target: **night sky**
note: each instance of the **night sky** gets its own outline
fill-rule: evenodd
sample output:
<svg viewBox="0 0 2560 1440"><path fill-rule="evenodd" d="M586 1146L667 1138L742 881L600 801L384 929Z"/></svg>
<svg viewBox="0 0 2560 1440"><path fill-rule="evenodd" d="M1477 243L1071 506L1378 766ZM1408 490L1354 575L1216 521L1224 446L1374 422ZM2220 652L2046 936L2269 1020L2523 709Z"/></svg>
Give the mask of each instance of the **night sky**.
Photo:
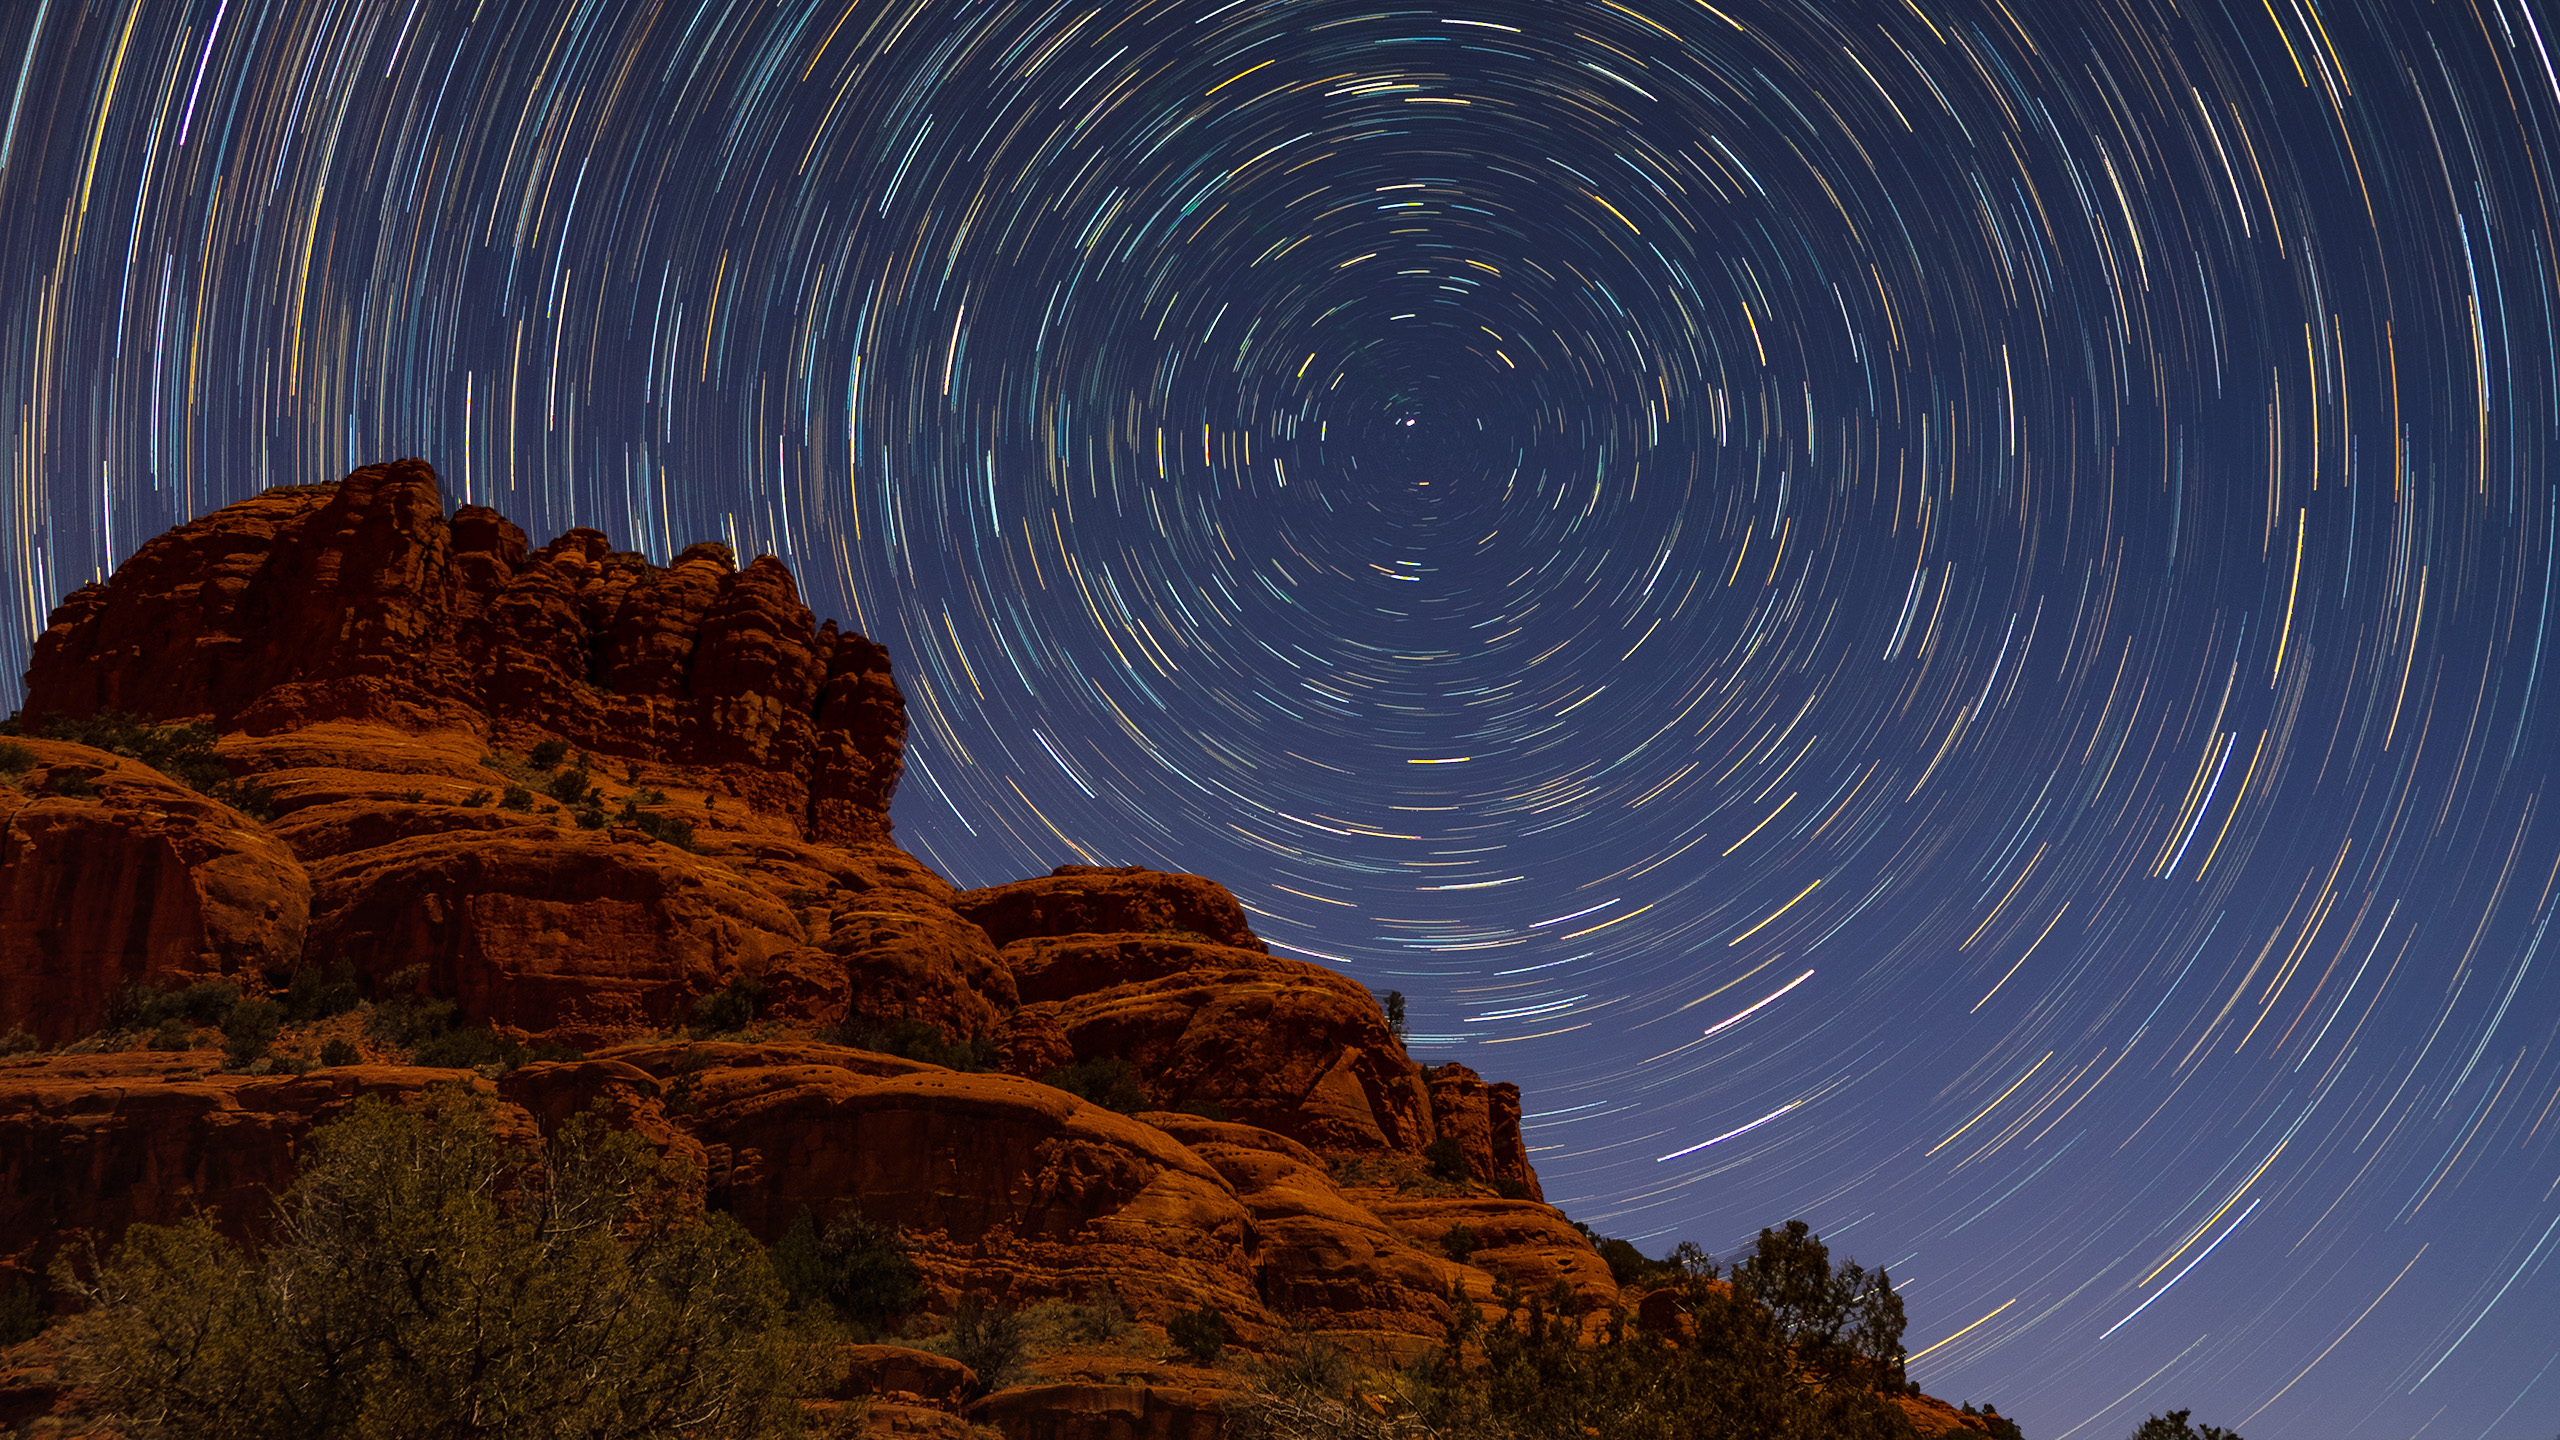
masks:
<svg viewBox="0 0 2560 1440"><path fill-rule="evenodd" d="M2545 1437L2560 1427L2560 977L2555 675L2544 675L2560 525L2560 20L2506 0L1974 0L967 3L963 0L7 0L0 15L0 668L14 678L50 604L168 526L258 491L412 454L541 538L587 524L661 561L699 538L786 558L812 604L890 645L914 722L899 837L962 885L1088 860L1194 870L1232 886L1274 947L1410 996L1415 1054L1521 1082L1548 1194L1602 1232L1728 1253L1794 1216L1903 1286L1916 1378L1948 1400L1993 1400L2039 1440L2113 1440L2168 1407L2266 1438Z"/></svg>

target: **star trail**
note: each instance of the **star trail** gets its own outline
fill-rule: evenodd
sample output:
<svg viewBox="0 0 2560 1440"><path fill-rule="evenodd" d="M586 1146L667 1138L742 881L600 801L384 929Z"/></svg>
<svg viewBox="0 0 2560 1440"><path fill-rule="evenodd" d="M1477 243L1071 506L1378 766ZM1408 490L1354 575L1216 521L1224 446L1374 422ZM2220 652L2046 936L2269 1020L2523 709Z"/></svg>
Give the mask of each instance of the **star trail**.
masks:
<svg viewBox="0 0 2560 1440"><path fill-rule="evenodd" d="M662 562L700 538L785 558L813 604L891 646L916 732L897 814L903 844L963 885L1087 861L1196 870L1232 886L1274 947L1410 997L1414 1053L1523 1083L1534 1161L1567 1212L1658 1255L1685 1237L1724 1254L1792 1216L1902 1283L1926 1388L1999 1405L2038 1440L2110 1440L2174 1406L2260 1439L2547 1436L2560 1422L2560 954L2543 952L2560 896L2549 634L2560 533L2560 90L2549 17L2512 0L1845 0L1841 2L834 0L13 0L0 15L0 668L15 682L50 605L166 527L257 491L412 453L540 537L589 524Z"/></svg>

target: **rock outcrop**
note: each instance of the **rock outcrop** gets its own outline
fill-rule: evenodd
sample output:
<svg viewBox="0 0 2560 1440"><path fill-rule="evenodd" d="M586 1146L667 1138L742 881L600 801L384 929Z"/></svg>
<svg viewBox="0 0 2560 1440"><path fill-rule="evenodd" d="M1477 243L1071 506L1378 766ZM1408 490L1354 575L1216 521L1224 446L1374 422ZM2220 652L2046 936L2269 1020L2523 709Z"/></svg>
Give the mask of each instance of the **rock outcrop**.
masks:
<svg viewBox="0 0 2560 1440"><path fill-rule="evenodd" d="M312 894L311 878L290 847L232 807L179 784L141 763L74 743L14 741L29 766L13 778L0 774L0 1033L19 1028L50 1045L99 1029L115 994L129 985L176 986L198 978L259 972L293 965L304 951Z"/></svg>
<svg viewBox="0 0 2560 1440"><path fill-rule="evenodd" d="M677 767L707 790L788 820L810 839L841 842L886 840L889 802L900 775L906 720L884 650L866 638L815 624L786 568L767 556L740 570L725 546L696 544L663 569L583 528L530 551L523 531L486 507L464 506L448 520L433 469L416 460L362 468L332 486L280 487L172 530L144 546L107 581L78 589L55 611L31 658L25 713L36 718L124 711L160 719L198 719L257 738L336 721L366 721L417 734L460 730L495 745L524 747L553 736L609 762Z"/></svg>

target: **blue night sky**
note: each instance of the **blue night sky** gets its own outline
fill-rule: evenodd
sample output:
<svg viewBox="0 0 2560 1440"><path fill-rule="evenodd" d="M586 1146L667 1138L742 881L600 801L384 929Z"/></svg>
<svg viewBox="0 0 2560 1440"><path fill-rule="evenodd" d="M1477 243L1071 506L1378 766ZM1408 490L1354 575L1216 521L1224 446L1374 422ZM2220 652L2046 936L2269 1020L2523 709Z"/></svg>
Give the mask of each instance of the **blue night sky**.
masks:
<svg viewBox="0 0 2560 1440"><path fill-rule="evenodd" d="M1521 1082L1546 1188L1574 1216L1659 1254L1684 1237L1724 1254L1791 1216L1903 1284L1919 1381L1948 1400L1993 1400L2038 1440L2112 1440L2173 1406L2264 1440L2548 1437L2560 1424L2560 974L2550 626L2560 505L2560 24L2514 0L1381 0L699 0L7 0L0 22L0 670L14 678L50 605L166 527L262 489L412 454L540 538L586 524L660 560L701 538L786 558L812 604L891 647L915 725L899 837L963 885L1089 860L1195 870L1233 887L1273 946L1411 997L1415 1054Z"/></svg>

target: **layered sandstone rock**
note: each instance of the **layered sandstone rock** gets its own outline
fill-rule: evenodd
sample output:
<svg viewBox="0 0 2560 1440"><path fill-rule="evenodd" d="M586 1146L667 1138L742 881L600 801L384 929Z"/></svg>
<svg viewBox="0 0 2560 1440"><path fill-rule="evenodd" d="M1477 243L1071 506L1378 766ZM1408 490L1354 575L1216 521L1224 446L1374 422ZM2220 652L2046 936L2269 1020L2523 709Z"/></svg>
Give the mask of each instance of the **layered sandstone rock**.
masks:
<svg viewBox="0 0 2560 1440"><path fill-rule="evenodd" d="M1266 1334L1271 1323L1255 1292L1251 1219L1215 1167L1159 1130L1045 1086L1011 1077L930 1070L890 1077L863 1076L832 1067L775 1065L693 1071L688 1124L710 1149L712 1199L761 1235L777 1237L804 1206L823 1220L848 1207L909 1232L929 1277L953 1305L966 1293L1015 1302L1111 1291L1141 1317L1157 1321L1208 1304L1218 1306L1245 1335Z"/></svg>
<svg viewBox="0 0 2560 1440"><path fill-rule="evenodd" d="M82 1230L104 1244L132 1223L170 1223L202 1210L241 1234L254 1230L268 1217L270 1198L291 1184L299 1138L366 1093L399 1100L458 1079L454 1071L402 1066L345 1066L296 1077L210 1073L220 1057L212 1052L142 1052L0 1059L0 1257L40 1274L31 1261L53 1252ZM530 1121L518 1113L509 1134L530 1136Z"/></svg>
<svg viewBox="0 0 2560 1440"><path fill-rule="evenodd" d="M1225 888L1200 877L1151 871L1136 867L1060 866L1049 876L959 893L954 906L1001 946L1025 938L1096 934L1142 933L1261 951L1267 948L1251 931L1241 906Z"/></svg>
<svg viewBox="0 0 2560 1440"><path fill-rule="evenodd" d="M292 849L230 806L195 792L132 760L77 745L33 739L13 741L34 763L11 784L0 776L0 1032L22 1028L49 1045L98 1029L115 994L128 985L176 986L198 978L256 975L299 959L304 947L313 885Z"/></svg>
<svg viewBox="0 0 2560 1440"><path fill-rule="evenodd" d="M767 556L740 570L723 546L695 545L663 570L581 528L531 552L521 531L491 510L467 505L447 519L436 475L420 460L361 468L335 486L279 487L173 530L144 546L105 583L82 587L57 608L32 657L25 713L80 718L111 709L267 737L337 720L369 721L409 732L460 731L511 746L554 736L609 760L683 768L710 789L787 820L814 839L885 840L906 725L885 652L866 638L815 625L784 566Z"/></svg>
<svg viewBox="0 0 2560 1440"><path fill-rule="evenodd" d="M1530 1199L1544 1198L1528 1159L1520 1128L1520 1094L1517 1086L1508 1082L1487 1083L1469 1067L1452 1061L1426 1073L1435 1129L1440 1136L1454 1141L1474 1174L1518 1180Z"/></svg>
<svg viewBox="0 0 2560 1440"><path fill-rule="evenodd" d="M1440 1253L1436 1234L1424 1243L1388 1224L1336 1186L1322 1157L1282 1136L1250 1126L1168 1114L1145 1117L1186 1143L1230 1184L1251 1218L1260 1241L1256 1270L1262 1300L1272 1311L1312 1321L1325 1337L1372 1361L1402 1365L1436 1344L1452 1316L1452 1294L1489 1302L1492 1286L1487 1272L1449 1260Z"/></svg>
<svg viewBox="0 0 2560 1440"><path fill-rule="evenodd" d="M1211 880L1139 870L1070 866L1047 877L958 894L953 904L998 943L1022 1004L1002 1033L1006 1069L1033 1076L1066 1063L1118 1056L1131 1064L1156 1103L1216 1111L1322 1149L1383 1151L1419 1155L1444 1134L1457 1141L1474 1174L1539 1194L1521 1139L1517 1087L1487 1084L1462 1066L1429 1076L1407 1056L1368 990L1324 966L1271 955L1245 925L1241 905Z"/></svg>
<svg viewBox="0 0 2560 1440"><path fill-rule="evenodd" d="M1524 1294L1538 1294L1561 1281L1583 1299L1587 1314L1604 1315L1621 1300L1618 1286L1593 1245L1560 1210L1542 1203L1479 1195L1415 1196L1355 1187L1349 1194L1381 1222L1418 1243L1440 1244L1452 1226L1465 1225L1475 1237L1470 1266L1499 1277Z"/></svg>

